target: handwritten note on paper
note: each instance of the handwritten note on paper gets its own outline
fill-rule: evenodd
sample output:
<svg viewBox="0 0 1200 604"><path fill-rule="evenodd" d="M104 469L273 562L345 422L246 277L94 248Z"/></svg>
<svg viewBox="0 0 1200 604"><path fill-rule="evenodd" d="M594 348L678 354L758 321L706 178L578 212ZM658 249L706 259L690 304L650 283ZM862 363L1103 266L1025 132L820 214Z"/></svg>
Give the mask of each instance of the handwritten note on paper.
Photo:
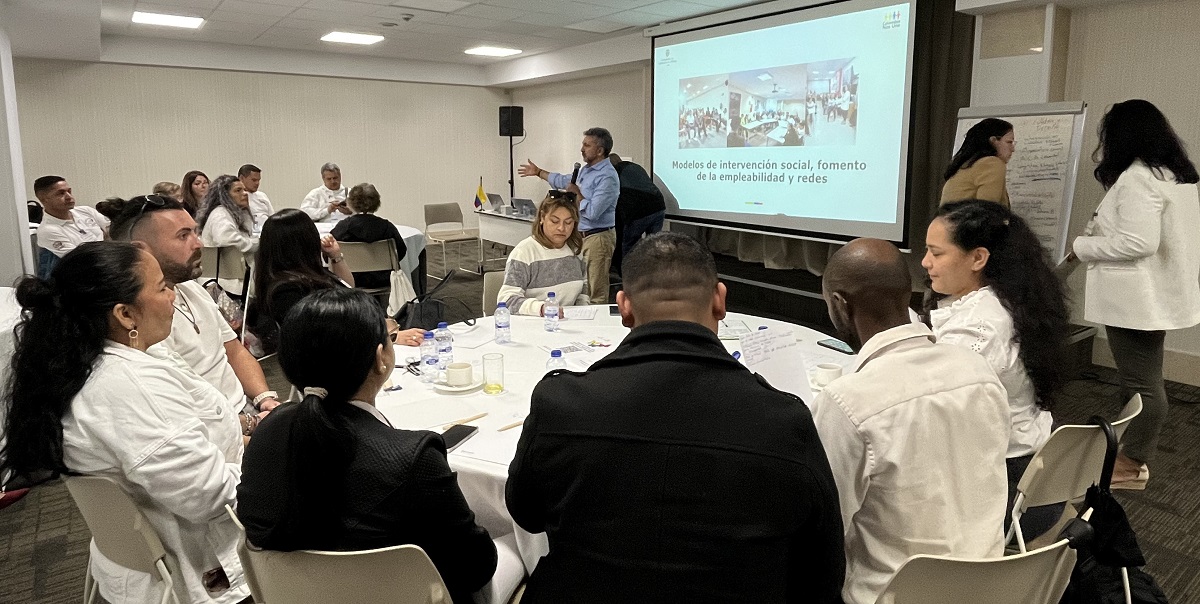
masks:
<svg viewBox="0 0 1200 604"><path fill-rule="evenodd" d="M765 378L773 387L800 397L806 404L811 405L814 398L800 346L791 329L769 328L748 333L740 338L742 360L746 367Z"/></svg>
<svg viewBox="0 0 1200 604"><path fill-rule="evenodd" d="M1076 119L1082 119L1079 113L1015 116L999 116L1012 123L1018 141L1015 151L1007 166L1007 187L1013 212L1024 218L1055 261L1066 256L1066 228L1070 219L1074 183L1073 177L1078 161L1078 149L1073 148ZM957 149L967 129L977 123L979 119L960 119L958 127Z"/></svg>

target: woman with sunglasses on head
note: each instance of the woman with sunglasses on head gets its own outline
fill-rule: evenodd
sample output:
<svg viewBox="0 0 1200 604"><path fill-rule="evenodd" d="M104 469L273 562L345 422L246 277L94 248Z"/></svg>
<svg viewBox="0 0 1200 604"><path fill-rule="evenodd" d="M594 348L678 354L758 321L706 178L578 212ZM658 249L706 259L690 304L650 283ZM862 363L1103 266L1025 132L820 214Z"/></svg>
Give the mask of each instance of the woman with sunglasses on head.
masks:
<svg viewBox="0 0 1200 604"><path fill-rule="evenodd" d="M1098 161L1093 175L1107 191L1081 236L1074 240L1070 257L1087 263L1084 319L1104 325L1108 341L1121 380L1124 399L1140 392L1144 406L1140 415L1133 419L1123 437L1112 478L1112 489L1144 489L1149 478L1148 464L1158 449L1159 434L1166 420L1168 403L1163 378L1165 331L1192 327L1200 322L1200 240L1200 204L1197 187L1200 175L1164 114L1146 100L1130 100L1114 105L1100 121L1098 146L1092 158Z"/></svg>
<svg viewBox="0 0 1200 604"><path fill-rule="evenodd" d="M589 305L587 265L580 254L584 235L578 230L579 211L573 197L564 196L561 192L553 191L540 204L537 216L532 225L532 235L518 243L508 255L503 284L499 290L497 300L506 303L511 313L536 316L544 314L544 305L549 293L553 292L560 306Z"/></svg>
<svg viewBox="0 0 1200 604"><path fill-rule="evenodd" d="M497 566L497 551L487 531L478 526L449 466L442 437L434 432L397 430L375 406L376 398L395 367L394 323L388 323L378 304L366 293L346 288L326 288L301 299L288 313L281 326L280 364L288 379L304 392L303 400L278 407L262 423L247 450L242 481L238 489L238 512L250 543L264 549L286 551L304 549L356 551L406 544L417 544L429 555L456 603L470 603L472 594L490 581Z"/></svg>
<svg viewBox="0 0 1200 604"><path fill-rule="evenodd" d="M187 367L183 360L155 346L171 333L175 296L153 256L135 244L107 241L84 244L65 256L46 280L28 277L17 284L16 297L23 309L4 399L8 401L4 430L6 442L0 453L0 476L12 476L35 482L53 475L95 475L113 479L136 501L162 541L175 570L175 594L181 602L230 604L249 597L236 552L237 530L223 508L234 503L243 447L237 415L229 410L225 396ZM162 583L150 575L120 567L91 547L91 570L106 601L148 602L161 600Z"/></svg>

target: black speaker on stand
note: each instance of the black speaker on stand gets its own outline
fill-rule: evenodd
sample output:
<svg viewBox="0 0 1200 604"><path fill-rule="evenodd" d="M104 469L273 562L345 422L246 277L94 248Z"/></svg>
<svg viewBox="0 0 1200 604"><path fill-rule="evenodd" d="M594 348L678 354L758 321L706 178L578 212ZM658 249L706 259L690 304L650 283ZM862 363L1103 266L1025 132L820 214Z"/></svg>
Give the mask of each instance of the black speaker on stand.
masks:
<svg viewBox="0 0 1200 604"><path fill-rule="evenodd" d="M499 106L499 136L508 136L510 147L510 203L515 194L515 166L513 137L524 136L523 115L523 106Z"/></svg>

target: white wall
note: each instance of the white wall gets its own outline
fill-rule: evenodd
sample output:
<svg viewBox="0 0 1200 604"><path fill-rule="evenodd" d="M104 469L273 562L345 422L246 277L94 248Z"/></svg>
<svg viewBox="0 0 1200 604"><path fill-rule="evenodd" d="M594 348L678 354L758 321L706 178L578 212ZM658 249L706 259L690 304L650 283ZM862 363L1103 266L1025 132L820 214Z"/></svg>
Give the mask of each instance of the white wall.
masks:
<svg viewBox="0 0 1200 604"><path fill-rule="evenodd" d="M1113 103L1133 98L1146 98L1163 110L1179 135L1188 145L1193 161L1200 162L1200 112L1196 103L1200 95L1200 80L1194 77L1194 66L1200 63L1200 39L1194 33L1194 19L1200 12L1200 0L1155 0L1119 3L1073 10L1067 76L1067 99L1084 99L1089 105L1079 176L1075 192L1072 233L1080 232L1103 195L1103 190L1092 176L1093 163L1088 156L1096 144L1096 126L1107 108ZM1195 384L1200 382L1200 327L1168 333L1166 346L1168 351L1166 366L1169 379ZM1082 306L1082 276L1076 275L1072 282L1078 308ZM1098 360L1106 361L1107 345L1098 342Z"/></svg>
<svg viewBox="0 0 1200 604"><path fill-rule="evenodd" d="M579 151L585 129L595 126L607 128L614 137L614 152L648 167L650 100L649 66L639 65L632 71L528 87L512 90L513 105L524 106L524 124L528 138L514 150L516 167L530 159L539 166L550 171L569 172L574 162L581 160ZM517 175L516 196L541 200L548 188L547 182L531 177L523 178Z"/></svg>
<svg viewBox="0 0 1200 604"><path fill-rule="evenodd" d="M488 88L208 70L18 59L15 71L27 180L50 173L66 176L81 203L92 204L110 195L128 196L147 193L157 180L179 181L187 170L201 169L211 177L236 171L243 162L263 168L263 188L277 208L298 207L307 191L321 184L319 166L330 160L341 165L345 184L372 181L384 196L380 215L422 229L424 203L457 201L468 214L480 175L489 191L507 190L506 141L497 135L497 106L510 104L504 91Z"/></svg>

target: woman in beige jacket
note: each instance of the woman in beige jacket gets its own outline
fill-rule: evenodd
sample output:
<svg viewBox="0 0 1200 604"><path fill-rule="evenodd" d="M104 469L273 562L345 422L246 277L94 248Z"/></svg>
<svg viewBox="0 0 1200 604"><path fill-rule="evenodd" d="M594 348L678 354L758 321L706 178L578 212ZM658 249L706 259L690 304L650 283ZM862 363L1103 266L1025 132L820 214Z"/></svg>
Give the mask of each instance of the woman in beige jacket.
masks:
<svg viewBox="0 0 1200 604"><path fill-rule="evenodd" d="M1010 206L1006 185L1006 172L1007 164L1015 149L1014 129L1011 123L997 118L986 118L968 129L960 148L953 158L944 175L946 182L943 188L939 205L961 200L976 199L997 202L1006 208Z"/></svg>

